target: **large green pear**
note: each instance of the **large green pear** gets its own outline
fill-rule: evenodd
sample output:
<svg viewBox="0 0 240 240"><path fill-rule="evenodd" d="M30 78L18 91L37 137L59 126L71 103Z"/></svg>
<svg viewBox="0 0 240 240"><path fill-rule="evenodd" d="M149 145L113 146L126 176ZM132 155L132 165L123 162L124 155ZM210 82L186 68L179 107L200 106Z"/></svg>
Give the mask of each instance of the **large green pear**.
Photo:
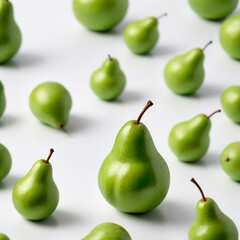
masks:
<svg viewBox="0 0 240 240"><path fill-rule="evenodd" d="M104 223L102 224L101 224L96 227L84 238L81 240L131 240L131 238L129 234L124 228L119 225L112 223Z"/></svg>
<svg viewBox="0 0 240 240"><path fill-rule="evenodd" d="M21 45L21 33L19 28L14 19L13 7L11 2L8 0L0 0L0 63L3 63L11 59L18 51Z"/></svg>
<svg viewBox="0 0 240 240"><path fill-rule="evenodd" d="M236 226L233 221L220 210L218 206L214 200L210 198L206 198L202 190L198 184L194 179L191 179L192 182L196 184L200 191L202 195L202 199L198 203L196 209L196 217L189 231L188 240L238 240L238 231Z"/></svg>
<svg viewBox="0 0 240 240"><path fill-rule="evenodd" d="M1 118L5 110L6 106L6 100L4 88L3 84L0 80L0 116Z"/></svg>
<svg viewBox="0 0 240 240"><path fill-rule="evenodd" d="M238 60L240 60L240 14L238 15L236 15L229 18L222 24L220 31L220 36L219 34L220 42L221 44L226 53L232 57Z"/></svg>
<svg viewBox="0 0 240 240"><path fill-rule="evenodd" d="M4 235L6 234L0 233L0 240L9 240L8 236Z"/></svg>
<svg viewBox="0 0 240 240"><path fill-rule="evenodd" d="M11 168L12 164L12 159L10 154L8 150L4 145L0 144L0 181L4 179L8 174Z"/></svg>
<svg viewBox="0 0 240 240"><path fill-rule="evenodd" d="M128 7L128 0L73 0L73 7L74 13L79 22L83 24L87 28L91 30L98 31L107 31L111 29L120 23L126 15Z"/></svg>
<svg viewBox="0 0 240 240"><path fill-rule="evenodd" d="M237 6L238 2L238 0L189 0L189 3L192 9L201 17L205 19L212 20L219 20L224 18L230 14Z"/></svg>
<svg viewBox="0 0 240 240"><path fill-rule="evenodd" d="M133 213L143 213L151 210L158 206L164 199L168 191L170 182L170 176L167 164L157 150L150 134L146 126L140 122L142 116L147 109L153 104L150 100L137 120L133 120L128 122L122 127L117 136L112 150L103 163L99 172L98 181L101 192L106 200L114 207L122 212Z"/></svg>
<svg viewBox="0 0 240 240"><path fill-rule="evenodd" d="M96 95L100 98L104 100L110 101L116 99L123 91L125 87L126 83L126 79L125 75L121 69L118 60L109 56L109 57L103 64L103 65L92 74L90 82L91 88Z"/></svg>
<svg viewBox="0 0 240 240"><path fill-rule="evenodd" d="M31 93L29 102L32 113L42 122L55 128L62 128L68 123L69 113L71 109L72 103L71 95L64 86L58 83L54 82L46 82L37 86Z"/></svg>
<svg viewBox="0 0 240 240"><path fill-rule="evenodd" d="M53 179L52 172L52 167L49 161L51 156L54 151L50 148L50 154L46 160L42 159L36 162L26 176L21 179L15 186L13 190L12 197L13 203L17 211L25 218L29 220L36 220L34 221L42 220L50 216L55 210L58 204L59 200L59 194L58 189Z"/></svg>
<svg viewBox="0 0 240 240"><path fill-rule="evenodd" d="M178 159L184 162L194 162L199 160L207 153L210 143L210 139L209 134L211 127L211 123L210 118L216 113L221 111L219 110L208 116L201 114L198 115L188 121L182 122L174 126L171 131L169 137L169 145L174 154L178 157Z"/></svg>
<svg viewBox="0 0 240 240"><path fill-rule="evenodd" d="M143 20L133 22L127 25L124 31L124 39L126 44L131 51L136 54L146 54L152 50L156 45L159 39L159 35L158 26L159 18L153 17L149 17ZM168 14L164 14L159 17L165 16Z"/></svg>
<svg viewBox="0 0 240 240"><path fill-rule="evenodd" d="M192 94L198 90L202 84L204 80L205 74L204 65L203 67L204 61L205 56L204 51L211 42L209 42L203 49L197 48L191 50L185 54L176 57L169 61L165 68L164 73L165 81L168 87L174 92L181 95L188 95Z"/></svg>

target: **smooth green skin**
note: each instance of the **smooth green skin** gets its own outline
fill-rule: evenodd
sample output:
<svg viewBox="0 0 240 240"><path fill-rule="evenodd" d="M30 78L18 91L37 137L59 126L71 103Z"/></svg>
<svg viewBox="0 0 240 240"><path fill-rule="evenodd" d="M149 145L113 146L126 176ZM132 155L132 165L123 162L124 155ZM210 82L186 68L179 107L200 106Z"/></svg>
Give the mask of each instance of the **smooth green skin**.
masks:
<svg viewBox="0 0 240 240"><path fill-rule="evenodd" d="M13 7L10 1L6 0L0 0L0 63L3 63L11 59L18 51L21 45L22 39L20 30L14 19Z"/></svg>
<svg viewBox="0 0 240 240"><path fill-rule="evenodd" d="M0 80L0 116L1 118L6 108L6 100L4 88L3 84Z"/></svg>
<svg viewBox="0 0 240 240"><path fill-rule="evenodd" d="M0 144L0 181L4 179L8 174L11 168L12 164L12 159L10 154L8 150L4 145Z"/></svg>
<svg viewBox="0 0 240 240"><path fill-rule="evenodd" d="M124 228L119 225L112 223L104 223L102 224L101 224L96 227L84 238L81 240L131 240L131 238L129 234Z"/></svg>
<svg viewBox="0 0 240 240"><path fill-rule="evenodd" d="M112 150L103 163L99 172L98 181L101 192L106 200L114 207L122 212L133 213L143 213L151 210L157 207L164 199L168 191L170 183L170 174L167 164L157 150L150 134L146 126L141 123L137 125L135 119L127 123L122 127L117 136Z"/></svg>
<svg viewBox="0 0 240 240"><path fill-rule="evenodd" d="M111 29L117 25L122 21L126 14L128 9L128 0L73 0L73 10L75 15L79 22L87 28L91 30L98 31L107 31Z"/></svg>
<svg viewBox="0 0 240 240"><path fill-rule="evenodd" d="M238 2L238 0L189 0L189 3L194 12L204 19L213 20L219 20L224 18L234 11L234 10L237 6Z"/></svg>
<svg viewBox="0 0 240 240"><path fill-rule="evenodd" d="M238 240L238 231L233 221L229 217L222 213L215 201L210 198L206 198L207 201L200 200L197 205L196 212L196 218L189 231L188 240Z"/></svg>
<svg viewBox="0 0 240 240"><path fill-rule="evenodd" d="M192 94L198 90L204 81L205 73L203 65L204 61L204 54L202 49L195 48L183 55L178 56L169 61L165 68L164 74L166 83L169 88L174 92L181 95L188 95Z"/></svg>
<svg viewBox="0 0 240 240"><path fill-rule="evenodd" d="M67 124L69 116L69 113L71 109L72 103L71 95L64 86L58 83L54 82L46 82L37 86L31 93L29 102L32 113L42 122L55 128L61 128Z"/></svg>
<svg viewBox="0 0 240 240"><path fill-rule="evenodd" d="M221 100L222 106L225 113L231 120L239 124L240 124L240 86L232 86L228 88L222 93Z"/></svg>
<svg viewBox="0 0 240 240"><path fill-rule="evenodd" d="M182 122L174 126L170 133L169 138L169 145L174 154L178 157L178 159L184 162L195 162L202 158L207 152L209 147L210 143L209 133L211 128L211 122L205 114L200 114L188 121Z"/></svg>
<svg viewBox="0 0 240 240"><path fill-rule="evenodd" d="M0 240L10 240L5 234L1 233L0 234Z"/></svg>
<svg viewBox="0 0 240 240"><path fill-rule="evenodd" d="M131 51L136 54L146 54L150 52L156 45L159 39L158 24L158 19L154 17L150 17L143 20L134 22L128 24L124 31L124 39L126 44Z"/></svg>
<svg viewBox="0 0 240 240"><path fill-rule="evenodd" d="M221 45L228 55L229 55L233 58L240 60L240 15L236 15L227 19L223 24L220 30L220 34L219 36Z"/></svg>
<svg viewBox="0 0 240 240"><path fill-rule="evenodd" d="M45 163L45 159L41 159L35 163L31 169L26 176L21 179L15 186L13 190L12 197L13 203L17 211L26 219L35 221L42 220L50 216L55 210L58 204L59 200L59 194L58 189L53 179L52 172L52 167L50 163Z"/></svg>
<svg viewBox="0 0 240 240"><path fill-rule="evenodd" d="M221 158L221 164L223 169L228 176L235 181L240 181L240 142L234 142L227 146L222 153Z"/></svg>
<svg viewBox="0 0 240 240"><path fill-rule="evenodd" d="M125 75L121 69L119 63L116 59L112 58L106 60L101 67L94 72L91 77L90 84L91 88L93 91L100 99L110 101L115 99L124 91L126 84L126 79Z"/></svg>

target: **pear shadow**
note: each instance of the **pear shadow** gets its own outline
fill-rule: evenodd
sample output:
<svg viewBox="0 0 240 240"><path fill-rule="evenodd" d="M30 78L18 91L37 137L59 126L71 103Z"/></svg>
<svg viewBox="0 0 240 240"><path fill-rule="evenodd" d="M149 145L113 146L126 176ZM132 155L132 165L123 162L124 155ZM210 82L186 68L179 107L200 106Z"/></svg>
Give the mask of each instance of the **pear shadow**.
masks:
<svg viewBox="0 0 240 240"><path fill-rule="evenodd" d="M0 127L4 127L13 125L19 121L19 118L17 116L11 115L3 115L2 119L0 121Z"/></svg>
<svg viewBox="0 0 240 240"><path fill-rule="evenodd" d="M138 102L138 101L143 99L144 97L143 95L138 92L134 91L129 91L129 90L125 92L124 92L122 96L119 98L115 100L115 102L120 103L131 103Z"/></svg>
<svg viewBox="0 0 240 240"><path fill-rule="evenodd" d="M199 90L200 91L198 91L192 95L189 96L195 98L215 98L217 95L217 97L221 95L221 94L224 89L220 88L219 86L213 85L206 85L202 86Z"/></svg>
<svg viewBox="0 0 240 240"><path fill-rule="evenodd" d="M175 54L177 49L171 46L165 45L161 45L161 42L160 45L154 48L148 55L151 56L164 56L171 55Z"/></svg>
<svg viewBox="0 0 240 240"><path fill-rule="evenodd" d="M7 177L1 181L0 184L0 190L11 189L13 189L16 184L21 178L21 177L10 175L9 176L5 176Z"/></svg>

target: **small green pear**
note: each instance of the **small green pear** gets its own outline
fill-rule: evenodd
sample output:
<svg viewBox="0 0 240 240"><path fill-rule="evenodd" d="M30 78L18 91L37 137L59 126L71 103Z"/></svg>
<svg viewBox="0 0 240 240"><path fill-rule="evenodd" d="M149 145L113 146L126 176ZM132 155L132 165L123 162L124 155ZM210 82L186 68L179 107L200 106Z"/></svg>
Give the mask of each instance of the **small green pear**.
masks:
<svg viewBox="0 0 240 240"><path fill-rule="evenodd" d="M208 116L204 115L205 114L200 114L196 116L192 119L188 121L182 122L174 126L171 131L169 137L169 145L174 154L177 156L180 161L187 162L195 162L199 160L207 153L210 143L209 133L211 128L211 123L210 118L215 114L222 111L218 110Z"/></svg>
<svg viewBox="0 0 240 240"><path fill-rule="evenodd" d="M128 0L73 0L73 7L74 13L79 22L89 29L95 31L107 31L111 29L117 25L122 21L126 14L128 9Z"/></svg>
<svg viewBox="0 0 240 240"><path fill-rule="evenodd" d="M10 154L8 150L4 145L0 144L0 181L4 179L8 174L11 168L12 164L12 159Z"/></svg>
<svg viewBox="0 0 240 240"><path fill-rule="evenodd" d="M165 81L167 85L171 90L177 94L184 95L188 95L192 94L198 90L201 86L204 80L205 76L205 72L203 64L205 56L204 55L204 51L212 42L211 40L203 49L195 48L183 55L178 56L169 61L165 68L164 73Z"/></svg>
<svg viewBox="0 0 240 240"><path fill-rule="evenodd" d="M0 240L10 240L5 234L1 233L0 234Z"/></svg>
<svg viewBox="0 0 240 240"><path fill-rule="evenodd" d="M96 227L84 238L81 240L118 240L131 240L131 238L129 234L124 228L119 225L112 223L105 223L101 224Z"/></svg>
<svg viewBox="0 0 240 240"><path fill-rule="evenodd" d="M5 110L6 106L6 100L4 88L3 84L0 80L0 116L1 118Z"/></svg>
<svg viewBox="0 0 240 240"><path fill-rule="evenodd" d="M168 167L165 161L156 149L150 133L145 125L140 122L143 115L148 108L153 105L151 101L149 101L139 116L137 120L133 120L128 122L122 127L117 136L112 150L103 163L99 171L98 180L100 190L105 199L114 207L122 212L133 213L143 213L151 210L155 208L163 201L167 194L170 183L170 176Z"/></svg>
<svg viewBox="0 0 240 240"><path fill-rule="evenodd" d="M194 178L190 180L197 186L200 191L202 198L198 203L196 209L196 217L191 227L190 228L188 236L188 240L238 240L238 231L236 226L233 221L220 210L218 206L214 200L210 198L206 198L201 188L195 180Z"/></svg>
<svg viewBox="0 0 240 240"><path fill-rule="evenodd" d="M227 116L233 121L239 124L240 124L240 86L232 86L224 90L221 97L221 101L223 109Z"/></svg>
<svg viewBox="0 0 240 240"><path fill-rule="evenodd" d="M72 100L70 94L64 86L58 83L54 82L46 82L37 86L31 93L29 102L32 113L43 123L51 126L55 128L62 128L66 125L68 121L69 115L72 105Z"/></svg>
<svg viewBox="0 0 240 240"><path fill-rule="evenodd" d="M109 57L103 64L103 65L92 74L90 82L90 85L93 91L100 99L104 100L111 101L115 99L124 91L126 83L126 79L125 75L121 69L119 63L117 59L113 58L109 55Z"/></svg>
<svg viewBox="0 0 240 240"><path fill-rule="evenodd" d="M54 212L57 207L59 200L59 194L58 189L53 179L52 172L52 167L49 161L54 151L53 149L50 149L50 154L46 160L42 159L36 162L26 176L21 179L15 186L13 190L12 197L13 203L17 211L25 218L29 220L37 221L42 220L50 216Z"/></svg>
<svg viewBox="0 0 240 240"><path fill-rule="evenodd" d="M240 60L240 14L238 15L236 15L229 18L223 23L221 27L219 36L221 44L226 53L232 57L238 60Z"/></svg>
<svg viewBox="0 0 240 240"><path fill-rule="evenodd" d="M11 2L8 0L0 0L0 37L1 35L0 42L0 63L3 63L11 59L18 51L21 45L21 43L22 39L20 30L14 19L13 7Z"/></svg>
<svg viewBox="0 0 240 240"><path fill-rule="evenodd" d="M230 178L235 181L240 181L240 142L235 142L230 144L223 150L221 157L221 164L223 169Z"/></svg>
<svg viewBox="0 0 240 240"><path fill-rule="evenodd" d="M200 0L202 1L196 0L189 0L189 3L194 12L204 19L213 20L219 20L224 18L234 11L234 10L237 6L238 2L238 0Z"/></svg>
<svg viewBox="0 0 240 240"><path fill-rule="evenodd" d="M133 22L127 25L124 31L124 39L126 44L130 50L131 51L136 54L146 54L150 52L156 45L159 39L159 33L158 29L159 19L162 17L167 15L166 13L157 18L155 17L149 17L143 20Z"/></svg>

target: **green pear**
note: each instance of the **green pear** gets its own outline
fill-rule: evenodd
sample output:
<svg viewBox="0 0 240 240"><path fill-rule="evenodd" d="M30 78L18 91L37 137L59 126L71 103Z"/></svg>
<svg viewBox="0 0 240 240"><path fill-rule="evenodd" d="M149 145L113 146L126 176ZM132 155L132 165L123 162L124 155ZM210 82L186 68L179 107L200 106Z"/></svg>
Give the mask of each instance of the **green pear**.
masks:
<svg viewBox="0 0 240 240"><path fill-rule="evenodd" d="M42 159L36 162L26 176L21 179L15 186L13 190L12 197L13 203L17 211L26 219L35 221L42 220L50 216L55 210L58 204L59 200L59 194L58 189L53 179L52 172L52 167L49 161L54 150L50 148L50 154L46 160Z"/></svg>
<svg viewBox="0 0 240 240"><path fill-rule="evenodd" d="M167 15L166 13L157 18L155 17L149 17L143 20L139 21L133 22L127 25L124 31L124 39L126 44L131 51L136 54L146 54L150 52L156 45L159 39L158 23L160 18Z"/></svg>
<svg viewBox="0 0 240 240"><path fill-rule="evenodd" d="M69 113L71 109L72 103L71 95L64 86L58 83L54 82L46 82L37 86L32 92L30 96L30 107L32 112L35 116L37 118L42 122L55 128L62 128L68 123Z"/></svg>
<svg viewBox="0 0 240 240"><path fill-rule="evenodd" d="M163 201L167 194L170 182L170 176L167 164L157 150L150 134L146 126L140 122L143 115L148 108L153 105L150 100L139 116L137 120L133 120L128 122L122 127L117 136L112 150L103 163L99 172L98 181L100 190L106 200L114 207L122 212L133 213L143 213L151 210L155 208Z"/></svg>
<svg viewBox="0 0 240 240"><path fill-rule="evenodd" d="M226 53L232 57L238 60L240 60L240 14L238 15L236 15L229 18L223 23L221 27L219 36L221 44Z"/></svg>
<svg viewBox="0 0 240 240"><path fill-rule="evenodd" d="M21 45L21 33L19 28L14 19L13 7L10 1L8 0L0 0L0 37L1 35L0 42L0 63L3 63L11 59L18 51Z"/></svg>
<svg viewBox="0 0 240 240"><path fill-rule="evenodd" d="M221 163L223 170L227 173L225 174L229 175L232 180L236 181L240 181L240 142L235 142L230 144L223 150L221 157Z"/></svg>
<svg viewBox="0 0 240 240"><path fill-rule="evenodd" d="M131 240L131 238L129 234L124 228L119 225L112 223L105 223L101 224L96 227L84 238L81 240L118 240Z"/></svg>
<svg viewBox="0 0 240 240"><path fill-rule="evenodd" d="M118 60L113 58L109 55L109 58L104 62L102 66L93 73L91 77L90 84L93 91L100 99L110 101L116 99L123 91L125 87L126 83L126 79L125 75L121 69Z"/></svg>
<svg viewBox="0 0 240 240"><path fill-rule="evenodd" d="M221 101L223 109L227 116L233 121L239 124L240 124L240 86L232 86L224 90L221 97Z"/></svg>
<svg viewBox="0 0 240 240"><path fill-rule="evenodd" d="M188 240L238 240L238 231L236 226L233 221L220 210L218 206L214 200L210 198L206 198L201 188L195 180L191 179L192 182L199 188L202 198L198 203L196 209L196 217L189 231Z"/></svg>
<svg viewBox="0 0 240 240"><path fill-rule="evenodd" d="M185 54L176 57L169 61L165 68L164 75L167 86L174 92L181 95L188 95L192 94L198 90L202 84L204 80L205 74L204 67L203 65L205 56L204 55L204 51L212 42L211 40L203 49L197 48L191 50Z"/></svg>
<svg viewBox="0 0 240 240"><path fill-rule="evenodd" d="M98 31L107 31L111 29L117 25L122 21L126 14L128 9L128 0L73 0L73 7L74 13L79 22L87 28L91 30Z"/></svg>
<svg viewBox="0 0 240 240"><path fill-rule="evenodd" d="M234 10L237 6L238 2L238 0L200 0L202 1L196 0L189 0L189 3L194 12L204 19L213 20L219 20L224 18L234 11Z"/></svg>
<svg viewBox="0 0 240 240"><path fill-rule="evenodd" d="M0 116L1 118L5 110L6 106L6 100L4 88L3 84L0 80Z"/></svg>
<svg viewBox="0 0 240 240"><path fill-rule="evenodd" d="M10 240L5 234L1 233L0 234L0 240Z"/></svg>
<svg viewBox="0 0 240 240"><path fill-rule="evenodd" d="M12 164L12 159L10 154L8 150L4 145L0 144L0 181L4 179L8 174L11 168Z"/></svg>
<svg viewBox="0 0 240 240"><path fill-rule="evenodd" d="M210 118L215 114L222 111L218 110L208 116L204 115L205 114L200 114L188 121L182 122L174 126L171 131L169 137L169 145L174 154L177 156L180 161L187 162L195 162L202 158L207 152L209 147L210 143L209 133L211 128L211 123Z"/></svg>

